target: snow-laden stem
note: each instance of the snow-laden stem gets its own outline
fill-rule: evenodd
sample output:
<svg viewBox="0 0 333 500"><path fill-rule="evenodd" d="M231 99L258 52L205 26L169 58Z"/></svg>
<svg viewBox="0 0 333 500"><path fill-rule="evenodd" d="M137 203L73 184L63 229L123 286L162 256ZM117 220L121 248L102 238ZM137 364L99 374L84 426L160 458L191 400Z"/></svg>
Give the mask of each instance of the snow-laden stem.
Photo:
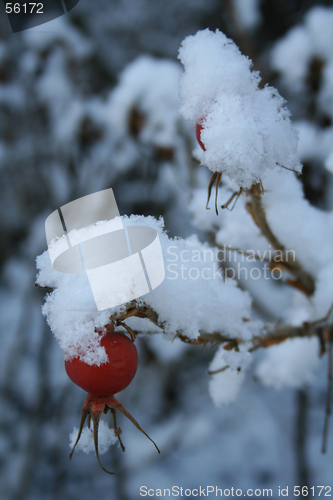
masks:
<svg viewBox="0 0 333 500"><path fill-rule="evenodd" d="M325 352L327 343L332 341L333 337L333 323L327 323L331 315L333 309L333 305L328 312L323 318L310 322L305 322L300 325L271 325L263 327L261 335L257 335L252 338L252 344L251 351L261 348L266 348L293 338L318 337L321 347L321 355ZM237 350L238 346L243 340L223 332L216 331L210 332L200 330L199 336L192 340L180 331L175 331L175 337L177 337L183 342L195 345L204 345L208 343L217 344L221 344L225 343L225 349L230 350L234 348ZM123 320L132 316L149 319L152 323L163 331L165 326L163 322L159 320L158 314L151 306L141 305L136 305L135 301L128 304L127 311L123 312L120 317L114 317L113 320ZM140 331L136 328L136 334L145 333ZM250 321L245 318L244 321Z"/></svg>
<svg viewBox="0 0 333 500"><path fill-rule="evenodd" d="M252 217L254 222L259 228L262 234L272 246L276 250L284 254L285 248L274 234L268 224L262 202L262 189L260 183L256 184L253 184L251 188L248 192L250 198L246 205L248 211ZM288 279L286 283L300 290L308 296L314 295L315 287L315 282L313 277L309 273L305 271L301 265L296 259L291 261L286 258L279 262L280 267L282 263L284 268L294 275L295 279L293 280Z"/></svg>

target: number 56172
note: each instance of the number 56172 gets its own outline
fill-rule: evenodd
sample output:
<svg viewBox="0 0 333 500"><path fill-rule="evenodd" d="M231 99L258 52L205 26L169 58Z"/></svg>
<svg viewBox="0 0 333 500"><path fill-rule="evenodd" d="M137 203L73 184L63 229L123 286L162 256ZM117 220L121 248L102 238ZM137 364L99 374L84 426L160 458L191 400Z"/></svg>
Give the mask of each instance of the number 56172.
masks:
<svg viewBox="0 0 333 500"><path fill-rule="evenodd" d="M43 12L43 4L41 3L25 3L21 5L22 4L16 3L6 3L6 13L10 14L13 13L17 14L22 13L26 13L30 14L35 13L39 14L38 13L42 14Z"/></svg>

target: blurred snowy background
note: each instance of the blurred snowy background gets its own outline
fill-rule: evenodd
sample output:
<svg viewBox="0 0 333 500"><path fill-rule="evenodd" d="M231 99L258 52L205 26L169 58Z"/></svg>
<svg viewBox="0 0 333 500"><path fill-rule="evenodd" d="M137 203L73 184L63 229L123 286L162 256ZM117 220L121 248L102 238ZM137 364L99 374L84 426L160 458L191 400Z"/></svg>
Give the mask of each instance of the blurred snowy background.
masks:
<svg viewBox="0 0 333 500"><path fill-rule="evenodd" d="M40 312L44 293L35 288L35 257L46 249L44 222L47 216L61 205L92 192L113 187L120 213L164 216L168 235L186 237L196 232L203 242L212 236L194 226L189 208L194 189L206 188L210 174L191 159L196 135L193 127L178 115L178 81L182 68L176 57L182 38L204 28L220 29L251 57L264 82L276 86L285 98L300 134L300 159L305 167L301 179L306 198L323 212L333 209L333 7L331 1L265 0L136 0L82 0L71 14L35 29L12 35L2 9L0 21L0 404L0 500L78 499L87 500L104 495L117 500L139 498L139 487L170 488L174 485L190 488L213 485L223 488L271 488L278 499L278 487L332 485L333 434L329 438L327 455L320 454L327 386L326 357L322 361L312 384L278 391L260 384L250 367L237 402L217 409L209 396L207 367L217 349L167 342L161 336L143 337L138 340L140 364L135 380L119 397L162 450L161 456L130 423L119 417L126 453L115 447L102 457L104 466L117 472L113 478L101 472L94 456L77 451L69 464L69 434L77 424L84 393L65 376L62 353ZM257 314L261 319L278 320L283 314L280 301L268 304L261 296L256 297Z"/></svg>

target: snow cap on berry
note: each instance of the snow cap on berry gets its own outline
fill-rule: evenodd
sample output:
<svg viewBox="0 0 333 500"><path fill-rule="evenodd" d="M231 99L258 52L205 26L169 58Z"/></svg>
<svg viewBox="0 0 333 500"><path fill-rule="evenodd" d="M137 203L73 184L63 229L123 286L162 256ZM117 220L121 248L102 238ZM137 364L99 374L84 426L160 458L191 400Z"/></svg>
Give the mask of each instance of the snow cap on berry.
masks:
<svg viewBox="0 0 333 500"><path fill-rule="evenodd" d="M266 169L281 168L279 165L300 171L301 167L298 160L297 151L298 136L290 121L290 114L283 99L275 88L266 86L261 90L258 85L260 81L259 72L251 71L252 61L241 53L234 43L218 30L214 33L207 29L184 39L179 51L179 57L186 71L182 74L180 84L180 95L182 103L179 110L184 118L202 124L201 139L207 150L203 151L198 147L196 153L202 163L214 172L222 172L232 181L243 187L250 187L252 183L258 181Z"/></svg>

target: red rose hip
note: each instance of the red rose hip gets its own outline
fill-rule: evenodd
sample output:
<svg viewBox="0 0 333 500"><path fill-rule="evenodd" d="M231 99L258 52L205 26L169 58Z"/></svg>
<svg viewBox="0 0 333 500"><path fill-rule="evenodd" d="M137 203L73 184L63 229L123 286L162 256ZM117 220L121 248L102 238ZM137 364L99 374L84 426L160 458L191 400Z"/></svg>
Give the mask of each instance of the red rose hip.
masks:
<svg viewBox="0 0 333 500"><path fill-rule="evenodd" d="M106 326L107 333L101 338L101 346L105 348L108 358L106 363L99 365L89 365L77 358L65 362L65 369L70 379L77 385L89 393L82 407L78 435L70 456L71 460L75 448L80 439L85 422L88 418L88 428L93 422L93 436L96 454L99 464L105 472L112 474L103 467L100 461L98 449L98 431L101 415L110 411L112 415L115 436L117 436L123 452L125 448L120 437L122 430L116 426L116 410L125 415L155 446L160 454L158 447L121 403L113 396L127 387L134 378L138 365L138 357L137 350L133 342L135 335L128 325L122 324L131 335L133 340L122 334L114 331L112 324Z"/></svg>
<svg viewBox="0 0 333 500"><path fill-rule="evenodd" d="M108 358L108 362L100 365L89 365L77 358L65 362L66 371L69 377L74 383L93 396L102 396L113 395L123 390L130 384L134 377L138 366L138 356L135 344L126 336L120 333L114 332L108 333L101 338L101 346L105 348Z"/></svg>

